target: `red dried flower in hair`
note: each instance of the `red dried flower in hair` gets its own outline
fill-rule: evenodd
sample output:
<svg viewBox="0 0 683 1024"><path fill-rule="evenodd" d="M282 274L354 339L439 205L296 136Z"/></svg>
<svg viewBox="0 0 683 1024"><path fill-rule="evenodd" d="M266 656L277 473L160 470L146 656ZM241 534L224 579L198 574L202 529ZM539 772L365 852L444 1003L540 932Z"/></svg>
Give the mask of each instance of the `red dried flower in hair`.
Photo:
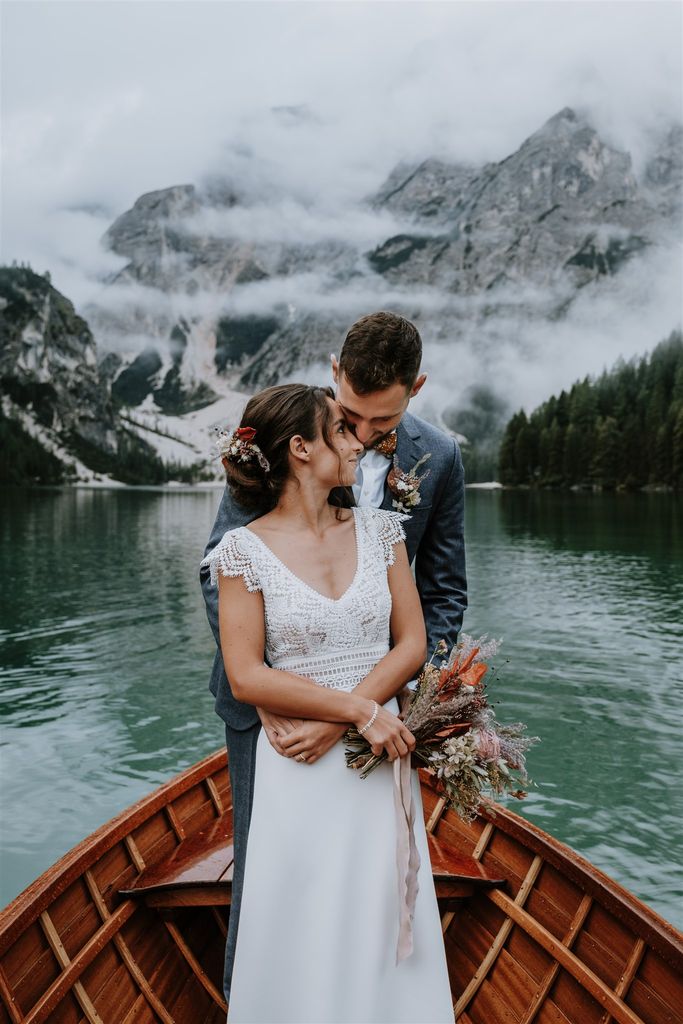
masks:
<svg viewBox="0 0 683 1024"><path fill-rule="evenodd" d="M253 440L256 435L256 431L255 428L249 427L238 427L235 432L239 439L243 441L249 442Z"/></svg>

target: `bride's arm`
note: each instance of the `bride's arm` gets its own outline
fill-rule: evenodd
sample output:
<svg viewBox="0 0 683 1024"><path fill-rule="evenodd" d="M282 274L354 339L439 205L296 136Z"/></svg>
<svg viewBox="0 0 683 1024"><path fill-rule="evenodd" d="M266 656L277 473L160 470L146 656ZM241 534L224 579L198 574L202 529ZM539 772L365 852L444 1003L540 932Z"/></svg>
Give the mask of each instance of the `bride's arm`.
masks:
<svg viewBox="0 0 683 1024"><path fill-rule="evenodd" d="M425 660L426 642L426 630L419 596L409 564L405 543L401 542L394 546L395 560L388 568L387 573L392 602L390 629L393 647L356 688L355 692L374 699L379 703L384 703L401 690L407 681L413 679L422 668Z"/></svg>
<svg viewBox="0 0 683 1024"><path fill-rule="evenodd" d="M354 694L369 698L382 705L399 692L403 687L422 667L425 658L426 634L420 600L410 568L404 542L395 546L395 563L388 567L388 580L392 599L391 634L394 645L390 651L355 688ZM309 762L318 759L339 741L347 727L320 721L306 721L279 738L279 752L293 757L301 751L314 752L313 756L308 757ZM372 728L366 735L371 744L375 738Z"/></svg>
<svg viewBox="0 0 683 1024"><path fill-rule="evenodd" d="M371 698L355 692L347 692L319 686L312 681L294 674L272 669L262 662L265 643L264 608L261 592L248 592L240 576L230 577L219 575L219 627L224 664L234 695L237 699L279 714L330 722L353 723L360 728L371 718L374 708ZM388 742L395 743L397 738L405 735L404 743L412 742L411 733L394 717L380 708L380 714L370 732L374 732L381 718L383 727L380 749Z"/></svg>

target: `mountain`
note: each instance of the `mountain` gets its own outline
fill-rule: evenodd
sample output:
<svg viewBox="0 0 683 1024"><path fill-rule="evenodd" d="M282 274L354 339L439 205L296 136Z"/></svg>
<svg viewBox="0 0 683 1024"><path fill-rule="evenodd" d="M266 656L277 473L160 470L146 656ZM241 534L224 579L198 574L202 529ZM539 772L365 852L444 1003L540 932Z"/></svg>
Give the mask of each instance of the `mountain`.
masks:
<svg viewBox="0 0 683 1024"><path fill-rule="evenodd" d="M394 168L377 192L339 214L289 195L277 184L266 194L258 174L239 182L218 177L197 184L183 183L142 195L108 227L101 243L120 260L120 268L103 283L98 300L79 308L92 333L87 337L70 312L57 345L44 317L45 285L14 286L10 312L12 344L3 365L24 352L19 337L41 337L46 351L54 342L60 394L53 435L77 459L87 450L96 452L95 465L118 465L123 437L147 445L166 468L153 471L161 479L173 462L181 475L212 471L198 469L206 452L206 430L214 422L235 420L246 393L288 378L321 379L330 352L339 352L347 327L371 309L391 308L415 320L423 334L433 400L421 413L468 439L465 452L471 478L491 474L500 435L518 398L515 388L528 366L553 365L568 334L561 329L580 309L579 324L590 321L592 336L620 330L614 316L631 298L633 268L655 267L639 276L646 283L677 259L683 175L683 129L675 125L652 146L649 160L635 173L630 155L602 138L585 117L565 107L503 160L482 165L433 158ZM42 388L37 362L33 370L7 371L6 402L25 417L30 404L34 432L47 429L32 398L27 405L25 375ZM75 337L82 338L77 373L62 366ZM585 310L611 295L597 327ZM25 321L19 315L21 286L31 293ZM83 382L87 401L79 411L73 378ZM68 300L46 291L55 310Z"/></svg>
<svg viewBox="0 0 683 1024"><path fill-rule="evenodd" d="M48 277L36 274L29 267L0 267L0 434L2 453L0 460L0 481L5 483L118 482L129 483L159 483L221 478L217 468L207 464L210 455L209 428L228 415L234 418L246 396L233 396L232 403L218 402L185 421L177 417L170 423L164 416L139 410L133 418L112 393L107 374L111 357L99 364L96 344L87 322L77 314L71 302L53 287Z"/></svg>
<svg viewBox="0 0 683 1024"><path fill-rule="evenodd" d="M631 157L608 146L585 121L567 107L552 118L507 159L476 170L427 162L379 194L376 205L406 211L412 207L417 232L388 239L369 256L372 267L389 279L432 284L459 294L473 294L521 284L547 287L563 283L578 289L601 275L614 274L625 260L652 242L652 228L670 216L674 194L657 206L639 186L632 171ZM659 192L659 184L653 175L647 184Z"/></svg>
<svg viewBox="0 0 683 1024"><path fill-rule="evenodd" d="M108 284L108 299L86 311L101 344L124 354L125 378L118 387L120 398L133 404L151 395L162 412L183 413L214 400L227 386L252 389L300 372L338 350L346 328L376 294L379 309L388 291L430 335L455 341L493 315L539 318L563 318L581 290L617 275L622 266L670 235L679 216L683 153L682 129L674 128L661 141L638 181L629 154L611 147L582 116L565 107L504 160L479 167L428 159L413 167L399 165L365 207L403 228L366 252L339 236L311 242L247 238L239 227L263 202L232 182L214 180L210 186L179 185L141 196L107 231L102 243L127 262ZM278 296L300 281L302 298L294 303ZM129 351L126 339L134 339L137 349ZM461 300L479 299L464 308Z"/></svg>

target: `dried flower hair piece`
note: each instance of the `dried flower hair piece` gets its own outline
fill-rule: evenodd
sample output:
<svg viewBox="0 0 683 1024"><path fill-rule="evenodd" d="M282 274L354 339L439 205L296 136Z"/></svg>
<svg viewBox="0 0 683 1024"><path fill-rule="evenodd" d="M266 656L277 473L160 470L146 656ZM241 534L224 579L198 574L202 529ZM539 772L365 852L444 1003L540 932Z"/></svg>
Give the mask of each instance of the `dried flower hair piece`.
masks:
<svg viewBox="0 0 683 1024"><path fill-rule="evenodd" d="M218 430L216 444L221 459L236 462L250 462L256 459L265 473L270 472L270 464L258 445L253 442L257 431L251 427L238 427L234 431Z"/></svg>

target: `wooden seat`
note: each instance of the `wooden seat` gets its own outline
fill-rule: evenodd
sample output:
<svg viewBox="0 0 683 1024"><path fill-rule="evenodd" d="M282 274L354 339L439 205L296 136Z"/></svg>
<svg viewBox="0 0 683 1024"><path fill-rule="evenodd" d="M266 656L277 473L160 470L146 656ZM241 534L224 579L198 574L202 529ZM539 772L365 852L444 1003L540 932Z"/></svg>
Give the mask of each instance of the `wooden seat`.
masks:
<svg viewBox="0 0 683 1024"><path fill-rule="evenodd" d="M146 868L140 873L131 887L120 891L123 895L143 898L149 906L171 907L230 904L233 869L232 812L227 810L210 826L181 841L171 854ZM477 860L452 850L428 832L430 856L437 896L442 903L465 898L472 895L476 888L502 884L503 879L491 876Z"/></svg>
<svg viewBox="0 0 683 1024"><path fill-rule="evenodd" d="M140 897L150 906L165 907L212 905L229 905L231 901L231 889L234 859L232 842L233 830L232 811L228 810L222 814L208 827L181 841L171 854L146 868L138 875L131 888L119 890L122 895Z"/></svg>
<svg viewBox="0 0 683 1024"><path fill-rule="evenodd" d="M431 864L437 898L442 905L469 897L479 888L503 885L505 880L488 872L480 862L472 857L461 853L441 843L432 833L427 833Z"/></svg>

